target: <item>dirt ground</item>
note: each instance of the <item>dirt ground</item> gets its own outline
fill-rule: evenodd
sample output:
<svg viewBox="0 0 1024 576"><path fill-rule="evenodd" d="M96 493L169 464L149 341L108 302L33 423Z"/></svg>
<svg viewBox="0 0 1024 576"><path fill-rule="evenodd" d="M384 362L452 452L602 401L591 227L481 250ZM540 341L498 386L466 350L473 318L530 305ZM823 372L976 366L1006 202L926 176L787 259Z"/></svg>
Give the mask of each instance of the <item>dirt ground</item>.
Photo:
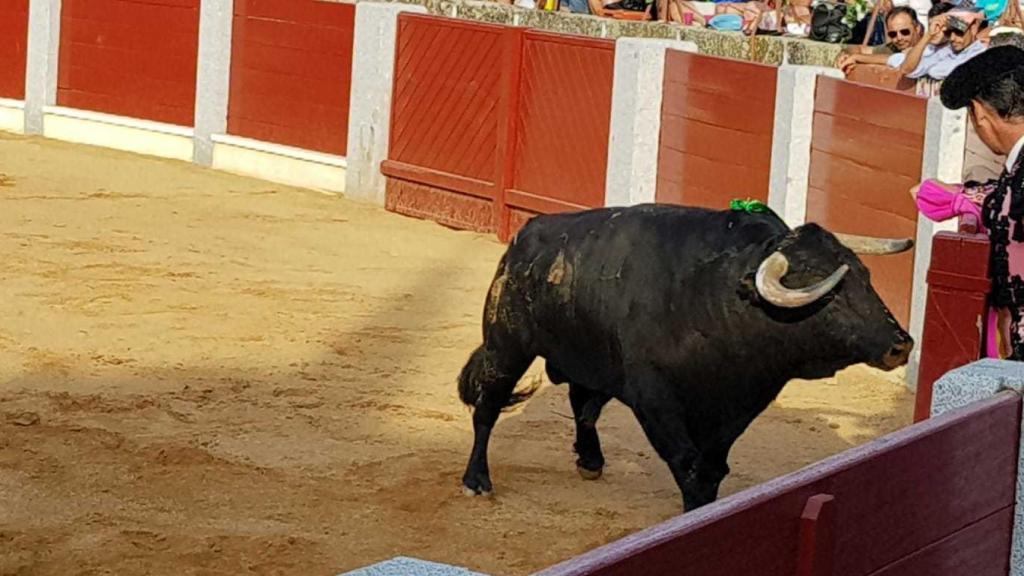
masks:
<svg viewBox="0 0 1024 576"><path fill-rule="evenodd" d="M0 574L277 574L332 575L399 555L451 563L496 575L529 573L678 514L682 501L665 465L654 455L629 411L611 404L600 426L608 464L603 479L586 483L576 475L571 447L573 431L566 389L545 383L533 401L498 422L490 457L496 493L491 500L463 496L459 482L472 440L470 414L456 399L455 376L478 341L482 303L502 246L490 237L454 231L339 198L166 161L38 139L0 135ZM910 423L912 397L890 377L857 366L826 382L794 382L736 445L722 495L734 493ZM527 377L542 378L539 362Z"/></svg>

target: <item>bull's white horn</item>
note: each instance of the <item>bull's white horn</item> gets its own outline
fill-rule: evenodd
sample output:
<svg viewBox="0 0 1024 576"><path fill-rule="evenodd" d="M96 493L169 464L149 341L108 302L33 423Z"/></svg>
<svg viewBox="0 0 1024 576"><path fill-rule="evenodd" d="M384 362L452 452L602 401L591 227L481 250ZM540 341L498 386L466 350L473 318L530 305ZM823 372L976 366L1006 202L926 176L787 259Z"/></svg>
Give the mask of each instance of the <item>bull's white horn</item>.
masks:
<svg viewBox="0 0 1024 576"><path fill-rule="evenodd" d="M788 271L789 265L788 260L785 255L780 252L776 251L764 260L759 267L756 276L756 288L761 297L775 306L786 308L796 308L808 305L818 300L834 288L849 270L848 265L844 264L840 267L827 278L809 287L796 289L784 287L781 281Z"/></svg>
<svg viewBox="0 0 1024 576"><path fill-rule="evenodd" d="M914 243L912 239L899 239L879 238L847 234L833 233L839 242L857 254L868 255L889 255L901 253L906 251L913 247Z"/></svg>

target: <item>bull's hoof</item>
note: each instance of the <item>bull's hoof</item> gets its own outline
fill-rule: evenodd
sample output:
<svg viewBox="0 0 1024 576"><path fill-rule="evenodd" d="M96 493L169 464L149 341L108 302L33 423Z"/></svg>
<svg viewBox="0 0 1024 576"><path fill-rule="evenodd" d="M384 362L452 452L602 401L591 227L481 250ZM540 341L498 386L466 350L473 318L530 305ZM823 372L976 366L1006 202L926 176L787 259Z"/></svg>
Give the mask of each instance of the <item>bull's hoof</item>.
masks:
<svg viewBox="0 0 1024 576"><path fill-rule="evenodd" d="M491 495L493 488L488 474L484 473L471 474L467 473L463 479L463 492L468 496L475 496L480 495L486 497Z"/></svg>
<svg viewBox="0 0 1024 576"><path fill-rule="evenodd" d="M595 470L591 470L584 467L580 465L577 465L577 470L580 476L585 480L594 481L592 480L597 480L602 477L603 472L603 468L598 468Z"/></svg>
<svg viewBox="0 0 1024 576"><path fill-rule="evenodd" d="M493 492L489 491L478 491L464 485L462 489L463 494L469 497L481 496L485 498L490 498Z"/></svg>

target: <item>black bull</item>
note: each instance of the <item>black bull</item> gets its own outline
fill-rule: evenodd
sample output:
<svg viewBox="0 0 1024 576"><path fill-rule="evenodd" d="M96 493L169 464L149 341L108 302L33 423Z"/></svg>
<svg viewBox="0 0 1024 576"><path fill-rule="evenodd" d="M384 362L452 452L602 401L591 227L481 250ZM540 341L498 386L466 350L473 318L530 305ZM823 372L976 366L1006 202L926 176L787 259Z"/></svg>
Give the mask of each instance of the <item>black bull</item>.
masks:
<svg viewBox="0 0 1024 576"><path fill-rule="evenodd" d="M720 483L728 473L727 456L734 442L792 378L819 379L859 362L889 370L905 364L913 344L871 286L869 272L854 253L891 254L909 249L911 242L834 235L810 223L792 230L772 212L716 211L658 205L611 208L533 218L517 235L501 260L486 301L483 320L484 343L472 353L458 380L460 399L473 408L474 443L463 481L467 494L489 493L492 489L487 459L489 437L502 409L527 399L534 389L515 391L516 384L537 356L544 357L551 381L569 384L569 398L575 416L577 468L585 478L597 478L605 465L596 426L602 407L613 397L631 408L656 452L668 465L682 493L686 511L715 501Z"/></svg>

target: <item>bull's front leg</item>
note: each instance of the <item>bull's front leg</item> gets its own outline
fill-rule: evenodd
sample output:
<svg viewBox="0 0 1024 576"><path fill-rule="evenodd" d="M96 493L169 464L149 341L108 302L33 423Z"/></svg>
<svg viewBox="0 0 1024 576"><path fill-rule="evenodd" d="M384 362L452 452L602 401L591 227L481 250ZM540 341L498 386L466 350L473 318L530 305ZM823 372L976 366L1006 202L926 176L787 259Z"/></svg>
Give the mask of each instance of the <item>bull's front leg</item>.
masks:
<svg viewBox="0 0 1024 576"><path fill-rule="evenodd" d="M656 376L646 375L631 379L628 383L627 403L632 409L652 446L669 468L681 492L685 511L691 511L716 500L719 486L728 470L704 458L690 437L686 426L683 405L676 397L672 386Z"/></svg>

